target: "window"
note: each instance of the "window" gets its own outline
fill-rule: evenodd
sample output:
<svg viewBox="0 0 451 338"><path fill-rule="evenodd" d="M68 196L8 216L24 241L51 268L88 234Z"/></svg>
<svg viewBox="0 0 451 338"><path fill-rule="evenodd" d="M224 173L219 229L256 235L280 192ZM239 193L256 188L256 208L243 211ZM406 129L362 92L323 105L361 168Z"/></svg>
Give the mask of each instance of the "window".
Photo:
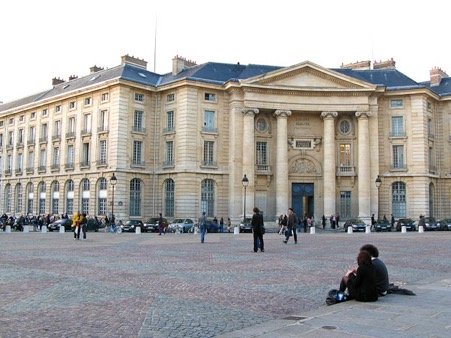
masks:
<svg viewBox="0 0 451 338"><path fill-rule="evenodd" d="M30 119L35 119L36 117L36 112L32 112L30 115Z"/></svg>
<svg viewBox="0 0 451 338"><path fill-rule="evenodd" d="M107 181L103 176L101 179L100 177L98 184L99 188L98 197L98 207L97 214L102 215L106 215L107 211L107 188L108 186Z"/></svg>
<svg viewBox="0 0 451 338"><path fill-rule="evenodd" d="M404 129L404 124L403 120L404 120L403 116L394 116L391 118L392 124L391 136L396 137L398 137L405 136Z"/></svg>
<svg viewBox="0 0 451 338"><path fill-rule="evenodd" d="M74 200L74 184L73 180L69 180L66 184L66 212L69 214L73 214Z"/></svg>
<svg viewBox="0 0 451 338"><path fill-rule="evenodd" d="M136 93L135 94L135 101L140 102L144 102L144 94Z"/></svg>
<svg viewBox="0 0 451 338"><path fill-rule="evenodd" d="M20 171L21 173L23 169L23 155L22 153L18 153L16 159L16 170Z"/></svg>
<svg viewBox="0 0 451 338"><path fill-rule="evenodd" d="M10 184L7 184L5 187L4 202L4 206L5 212L12 212L12 189Z"/></svg>
<svg viewBox="0 0 451 338"><path fill-rule="evenodd" d="M76 103L75 101L71 101L69 104L69 110L73 110L76 109Z"/></svg>
<svg viewBox="0 0 451 338"><path fill-rule="evenodd" d="M9 131L8 134L8 145L12 147L13 145L14 135L13 131Z"/></svg>
<svg viewBox="0 0 451 338"><path fill-rule="evenodd" d="M427 101L427 109L428 111L432 111L432 103L429 101Z"/></svg>
<svg viewBox="0 0 451 338"><path fill-rule="evenodd" d="M34 166L34 153L33 151L29 151L27 159L27 168L30 168L28 169L33 170Z"/></svg>
<svg viewBox="0 0 451 338"><path fill-rule="evenodd" d="M27 212L28 214L32 214L34 213L33 208L34 191L34 187L32 183L28 183L26 191L27 191Z"/></svg>
<svg viewBox="0 0 451 338"><path fill-rule="evenodd" d="M204 128L203 126L204 131L208 131L212 132L216 131L215 126L215 112L206 110L204 113Z"/></svg>
<svg viewBox="0 0 451 338"><path fill-rule="evenodd" d="M109 101L109 93L102 93L101 96L101 102L105 102Z"/></svg>
<svg viewBox="0 0 451 338"><path fill-rule="evenodd" d="M257 169L260 170L267 170L268 161L267 152L267 142L262 142L258 141L260 142L256 142L256 159Z"/></svg>
<svg viewBox="0 0 451 338"><path fill-rule="evenodd" d="M91 133L91 114L84 114L83 119L83 133Z"/></svg>
<svg viewBox="0 0 451 338"><path fill-rule="evenodd" d="M8 154L10 155L7 155L6 170L8 170L10 173L12 169L12 155Z"/></svg>
<svg viewBox="0 0 451 338"><path fill-rule="evenodd" d="M68 120L68 132L72 134L73 133L75 133L75 126L76 128L75 121L75 117L70 117Z"/></svg>
<svg viewBox="0 0 451 338"><path fill-rule="evenodd" d="M42 112L42 116L44 117L48 116L48 110L47 109L43 109Z"/></svg>
<svg viewBox="0 0 451 338"><path fill-rule="evenodd" d="M166 143L166 147L165 162L164 164L169 166L173 165L173 141L168 141Z"/></svg>
<svg viewBox="0 0 451 338"><path fill-rule="evenodd" d="M84 106L89 106L92 104L92 100L91 97L87 97L89 98L85 98L84 101Z"/></svg>
<svg viewBox="0 0 451 338"><path fill-rule="evenodd" d="M68 145L67 148L67 166L72 167L73 167L74 163L74 145Z"/></svg>
<svg viewBox="0 0 451 338"><path fill-rule="evenodd" d="M52 167L56 167L59 166L60 162L60 148L58 147L54 147L53 150Z"/></svg>
<svg viewBox="0 0 451 338"><path fill-rule="evenodd" d="M25 119L24 115L21 115L19 118L19 122L22 123L26 120Z"/></svg>
<svg viewBox="0 0 451 338"><path fill-rule="evenodd" d="M206 212L206 216L211 217L215 216L214 209L214 181L210 179L207 179L202 181L201 186L201 212Z"/></svg>
<svg viewBox="0 0 451 338"><path fill-rule="evenodd" d="M52 184L51 193L52 191L52 196L51 205L52 203L51 209L53 214L58 214L59 212L59 183L56 181L55 180Z"/></svg>
<svg viewBox="0 0 451 338"><path fill-rule="evenodd" d="M84 166L89 166L90 162L90 144L88 143L83 143L82 146L82 161L81 165Z"/></svg>
<svg viewBox="0 0 451 338"><path fill-rule="evenodd" d="M41 125L41 128L40 141L44 142L47 141L48 135L48 127L46 123L45 123Z"/></svg>
<svg viewBox="0 0 451 338"><path fill-rule="evenodd" d="M19 214L23 212L22 207L23 209L23 188L21 184L19 182L16 186L15 199L15 212Z"/></svg>
<svg viewBox="0 0 451 338"><path fill-rule="evenodd" d="M9 125L14 125L14 118L10 118L9 121Z"/></svg>
<svg viewBox="0 0 451 338"><path fill-rule="evenodd" d="M4 120L0 121L0 127L3 127L4 125L4 121L2 121Z"/></svg>
<svg viewBox="0 0 451 338"><path fill-rule="evenodd" d="M135 110L134 115L134 121L133 130L139 132L144 132L143 125L143 111Z"/></svg>
<svg viewBox="0 0 451 338"><path fill-rule="evenodd" d="M140 210L141 208L141 184L140 180L135 178L130 181L130 203L129 212L130 216L140 216L141 214Z"/></svg>
<svg viewBox="0 0 451 338"><path fill-rule="evenodd" d="M428 122L428 137L430 138L434 138L434 131L432 118L431 120L429 117Z"/></svg>
<svg viewBox="0 0 451 338"><path fill-rule="evenodd" d="M30 126L29 129L28 141L30 141L27 143L33 144L35 143L36 135L36 130L35 126Z"/></svg>
<svg viewBox="0 0 451 338"><path fill-rule="evenodd" d="M349 120L341 120L339 125L339 129L341 134L346 135L350 133L351 129L351 124Z"/></svg>
<svg viewBox="0 0 451 338"><path fill-rule="evenodd" d="M394 99L390 100L390 108L403 108L403 100L401 99Z"/></svg>
<svg viewBox="0 0 451 338"><path fill-rule="evenodd" d="M90 183L88 179L83 179L81 183L81 191L82 195L81 202L81 213L84 213L89 214L89 210L90 188Z"/></svg>
<svg viewBox="0 0 451 338"><path fill-rule="evenodd" d="M99 164L103 164L101 165L107 164L107 141L105 140L100 140L99 145Z"/></svg>
<svg viewBox="0 0 451 338"><path fill-rule="evenodd" d="M212 141L204 141L203 163L205 165L214 165L214 142Z"/></svg>
<svg viewBox="0 0 451 338"><path fill-rule="evenodd" d="M403 169L405 168L404 161L404 146L402 145L393 145L393 168L396 169Z"/></svg>
<svg viewBox="0 0 451 338"><path fill-rule="evenodd" d="M40 150L39 159L39 165L40 167L44 167L45 169L46 165L46 149L42 149Z"/></svg>
<svg viewBox="0 0 451 338"><path fill-rule="evenodd" d="M351 191L340 191L340 216L345 219L347 218L351 218L352 217L351 206Z"/></svg>
<svg viewBox="0 0 451 338"><path fill-rule="evenodd" d="M132 164L137 165L141 165L142 163L142 141L135 141L137 140L133 141L133 153Z"/></svg>
<svg viewBox="0 0 451 338"><path fill-rule="evenodd" d="M38 211L39 209L39 214L44 215L46 212L45 208L46 196L46 187L45 182L41 182L39 185L38 189L39 193L39 206Z"/></svg>
<svg viewBox="0 0 451 338"><path fill-rule="evenodd" d="M22 129L18 129L18 139L17 141L18 145L23 145L24 141L24 130Z"/></svg>
<svg viewBox="0 0 451 338"><path fill-rule="evenodd" d="M0 148L4 147L3 146L3 134L0 134Z"/></svg>
<svg viewBox="0 0 451 338"><path fill-rule="evenodd" d="M340 164L340 168L343 168L339 170L341 170L347 167L350 168L349 171L351 170L352 161L351 160L351 144L345 143L347 144L341 144L339 145L340 151L340 159L339 157Z"/></svg>
<svg viewBox="0 0 451 338"><path fill-rule="evenodd" d="M173 180L171 179L167 179L164 184L165 190L165 216L169 217L173 217L174 215L175 195L175 184Z"/></svg>
<svg viewBox="0 0 451 338"><path fill-rule="evenodd" d="M108 130L108 111L106 110L101 110L99 116L99 131L104 131Z"/></svg>
<svg viewBox="0 0 451 338"><path fill-rule="evenodd" d="M392 185L392 212L394 217L397 218L402 218L406 217L406 187L405 183L401 182L394 182Z"/></svg>
<svg viewBox="0 0 451 338"><path fill-rule="evenodd" d="M172 111L168 111L166 114L166 131L168 131L169 132L174 130L174 112Z"/></svg>
<svg viewBox="0 0 451 338"><path fill-rule="evenodd" d="M204 97L205 101L212 101L212 102L216 101L216 94L212 93L205 93Z"/></svg>
<svg viewBox="0 0 451 338"><path fill-rule="evenodd" d="M61 120L58 120L54 121L54 130L53 134L54 138L60 138L61 136Z"/></svg>
<svg viewBox="0 0 451 338"><path fill-rule="evenodd" d="M61 105L57 105L56 107L55 105L55 112L57 113L61 112Z"/></svg>
<svg viewBox="0 0 451 338"><path fill-rule="evenodd" d="M175 94L173 93L169 94L167 96L167 102L173 102L175 99Z"/></svg>

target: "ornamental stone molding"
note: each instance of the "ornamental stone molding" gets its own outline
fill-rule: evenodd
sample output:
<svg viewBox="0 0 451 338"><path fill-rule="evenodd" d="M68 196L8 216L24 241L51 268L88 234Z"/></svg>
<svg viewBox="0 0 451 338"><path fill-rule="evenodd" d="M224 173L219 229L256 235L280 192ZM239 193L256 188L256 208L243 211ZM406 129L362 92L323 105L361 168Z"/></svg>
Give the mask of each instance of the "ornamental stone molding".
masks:
<svg viewBox="0 0 451 338"><path fill-rule="evenodd" d="M331 118L333 119L337 117L338 116L338 112L334 112L336 111L332 112L323 112L321 113L321 117L324 119Z"/></svg>
<svg viewBox="0 0 451 338"><path fill-rule="evenodd" d="M255 108L244 108L243 107L242 112L244 116L249 116L253 117L259 113L259 109Z"/></svg>
<svg viewBox="0 0 451 338"><path fill-rule="evenodd" d="M320 176L321 172L319 168L318 169L314 162L306 158L302 158L294 161L290 166L289 170L289 174L298 174L314 176Z"/></svg>
<svg viewBox="0 0 451 338"><path fill-rule="evenodd" d="M358 118L367 118L373 115L373 113L369 111L359 111L355 113L355 116Z"/></svg>
<svg viewBox="0 0 451 338"><path fill-rule="evenodd" d="M283 117L286 118L292 115L292 112L289 110L277 110L274 112L274 116L277 118Z"/></svg>

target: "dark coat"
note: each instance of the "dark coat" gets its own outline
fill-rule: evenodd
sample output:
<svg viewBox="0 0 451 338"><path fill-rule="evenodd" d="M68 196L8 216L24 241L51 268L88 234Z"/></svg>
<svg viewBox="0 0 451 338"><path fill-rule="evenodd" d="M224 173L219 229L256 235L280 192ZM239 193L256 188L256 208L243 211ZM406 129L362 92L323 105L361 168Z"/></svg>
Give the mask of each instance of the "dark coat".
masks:
<svg viewBox="0 0 451 338"><path fill-rule="evenodd" d="M351 274L347 285L350 297L358 301L366 302L377 301L378 297L377 285L376 276L376 272L375 267L371 264L367 265L360 265L357 270L356 275Z"/></svg>
<svg viewBox="0 0 451 338"><path fill-rule="evenodd" d="M254 233L263 233L264 222L263 221L263 217L262 215L258 213L254 213L253 217L252 215L251 225Z"/></svg>

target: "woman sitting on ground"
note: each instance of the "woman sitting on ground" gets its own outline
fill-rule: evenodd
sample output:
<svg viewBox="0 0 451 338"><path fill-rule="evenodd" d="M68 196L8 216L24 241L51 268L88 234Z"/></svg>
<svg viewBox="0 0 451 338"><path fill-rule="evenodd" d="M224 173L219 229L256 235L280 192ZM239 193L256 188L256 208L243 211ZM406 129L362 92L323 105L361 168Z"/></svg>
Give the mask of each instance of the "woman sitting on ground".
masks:
<svg viewBox="0 0 451 338"><path fill-rule="evenodd" d="M354 299L358 301L367 302L377 301L378 295L376 277L376 270L372 263L371 256L367 251L360 251L357 257L358 266L357 270L350 270L342 279L340 286L340 291L344 292L348 288L348 299Z"/></svg>

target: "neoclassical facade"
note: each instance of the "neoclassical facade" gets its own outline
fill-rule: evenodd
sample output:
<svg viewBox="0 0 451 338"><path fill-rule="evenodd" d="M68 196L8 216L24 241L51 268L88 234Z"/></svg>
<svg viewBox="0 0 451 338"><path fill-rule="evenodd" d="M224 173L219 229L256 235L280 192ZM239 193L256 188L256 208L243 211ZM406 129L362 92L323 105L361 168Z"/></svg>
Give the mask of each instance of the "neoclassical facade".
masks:
<svg viewBox="0 0 451 338"><path fill-rule="evenodd" d="M122 219L136 218L145 220L162 212L165 217L197 217L204 210L211 217L230 217L235 223L243 216L245 204L247 216L255 205L263 211L266 220L273 220L292 206L299 215L310 214L318 220L324 215L340 214L340 220L358 216L368 221L372 215L418 218L420 214L439 217L451 216L451 133L451 79L439 68L432 69L430 81L418 83L396 70L394 61L357 63L330 70L308 61L288 67L211 63L198 65L181 57L174 57L172 73L161 75L148 71L145 60L126 55L119 66L108 69L93 66L89 75L81 77L72 76L66 81L54 78L50 90L0 105L0 212L10 214L71 214L76 210L99 216L112 213ZM113 173L118 179L114 188L109 184ZM245 174L250 184L244 189L242 183ZM377 176L382 181L379 188L375 183Z"/></svg>

